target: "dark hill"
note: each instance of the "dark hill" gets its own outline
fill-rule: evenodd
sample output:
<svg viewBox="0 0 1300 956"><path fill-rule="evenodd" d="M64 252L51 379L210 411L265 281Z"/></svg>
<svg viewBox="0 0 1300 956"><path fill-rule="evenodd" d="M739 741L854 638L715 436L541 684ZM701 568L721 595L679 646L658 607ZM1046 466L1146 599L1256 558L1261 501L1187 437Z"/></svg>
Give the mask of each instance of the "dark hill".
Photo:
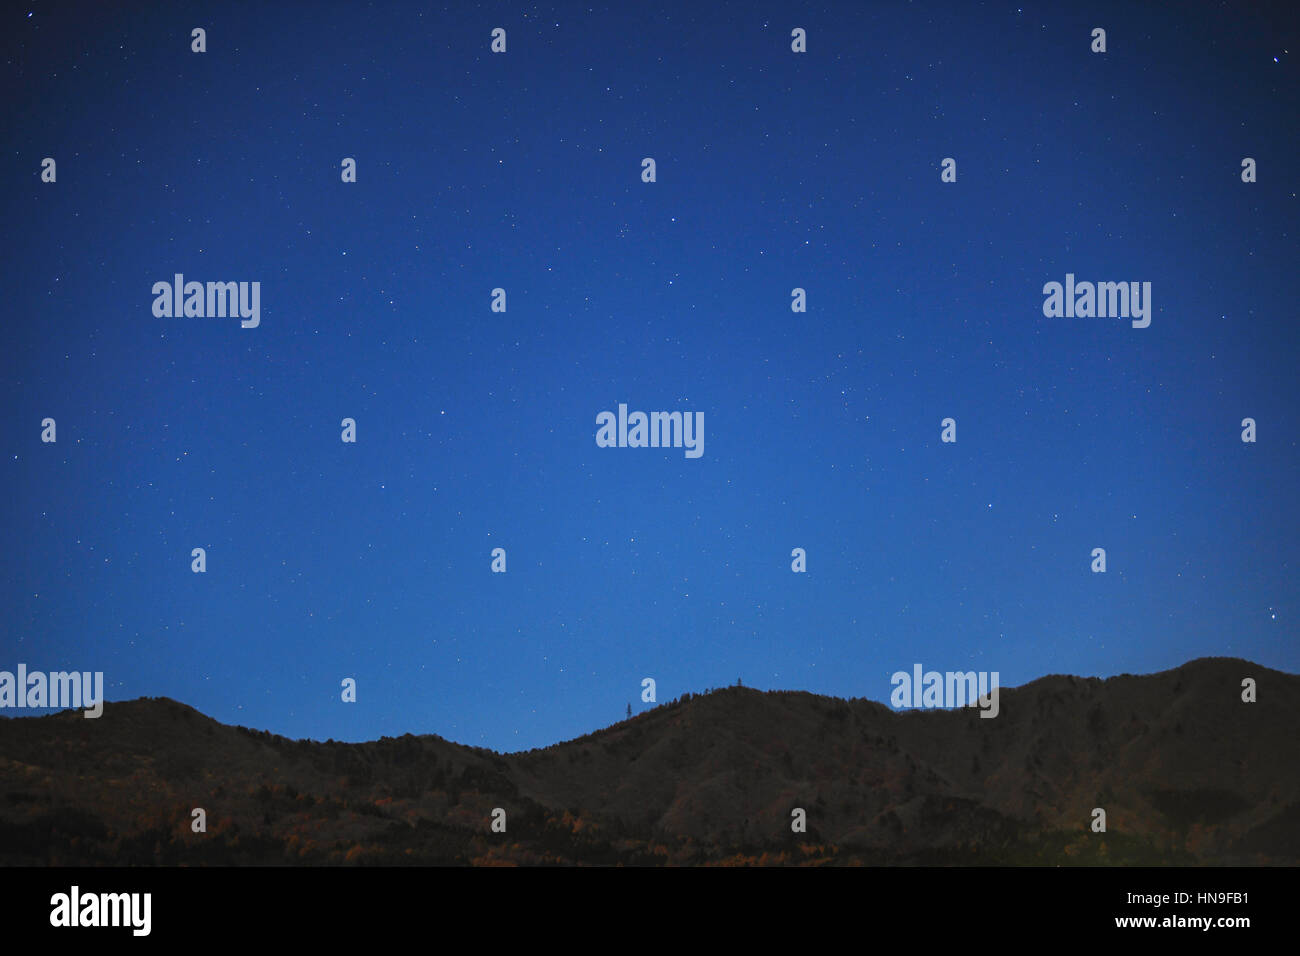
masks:
<svg viewBox="0 0 1300 956"><path fill-rule="evenodd" d="M1236 659L1212 658L1153 675L1090 679L1054 675L1000 693L1000 716L981 720L977 710L895 712L875 702L733 688L684 698L590 735L540 750L502 755L429 736L392 738L361 744L302 742L218 723L168 698L109 703L99 721L73 713L0 720L0 862L11 864L136 863L747 863L1298 863L1300 851L1300 678ZM507 833L491 833L488 820L496 806L507 811ZM1240 701L1242 677L1258 680L1258 703ZM807 810L808 833L791 833L791 809ZM1093 807L1107 810L1107 833L1090 832ZM191 809L206 809L207 833L191 833Z"/></svg>

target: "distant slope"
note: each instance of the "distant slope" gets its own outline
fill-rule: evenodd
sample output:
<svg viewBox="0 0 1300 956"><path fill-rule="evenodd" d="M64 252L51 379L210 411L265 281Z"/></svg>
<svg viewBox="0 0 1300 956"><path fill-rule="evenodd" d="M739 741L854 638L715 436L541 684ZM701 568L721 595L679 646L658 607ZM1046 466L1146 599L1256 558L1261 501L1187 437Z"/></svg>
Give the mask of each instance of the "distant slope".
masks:
<svg viewBox="0 0 1300 956"><path fill-rule="evenodd" d="M999 717L981 720L976 710L894 712L876 702L732 688L667 704L596 733L540 750L502 755L425 735L353 744L303 742L223 725L167 698L108 704L98 721L74 713L0 720L0 862L8 864L561 863L1300 863L1300 678L1236 659L1210 658L1154 675L1093 679L1053 676L1001 692ZM1240 702L1243 676L1258 680L1258 703ZM507 813L507 833L490 833L489 818L497 806ZM791 810L806 809L808 833L791 833ZM1090 832L1093 807L1106 809L1107 833ZM206 810L207 833L191 832L191 810Z"/></svg>

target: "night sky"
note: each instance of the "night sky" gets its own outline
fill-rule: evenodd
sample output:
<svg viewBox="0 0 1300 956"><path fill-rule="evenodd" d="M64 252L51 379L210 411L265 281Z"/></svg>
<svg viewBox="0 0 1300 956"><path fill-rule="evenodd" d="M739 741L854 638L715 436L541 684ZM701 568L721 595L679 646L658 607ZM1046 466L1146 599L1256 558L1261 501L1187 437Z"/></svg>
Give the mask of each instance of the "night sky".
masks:
<svg viewBox="0 0 1300 956"><path fill-rule="evenodd" d="M1297 28L1285 5L984 4L671 3L635 5L162 3L154 11L43 3L5 8L0 171L5 341L0 366L0 668L103 670L108 700L167 695L224 721L322 741L427 732L502 751L549 745L642 711L641 678L655 678L659 702L729 684L888 700L895 670L998 670L1005 688L1048 674L1148 673L1223 654L1300 671L1297 322ZM188 281L260 281L260 326L225 317L154 317L152 286L182 272ZM704 412L704 450L596 447L596 415L628 410ZM1045 317L1043 285L1081 280L1151 282L1152 320ZM192 28L206 29L207 53L191 53ZM808 573L791 572L793 548L806 548ZM343 678L357 679L357 703L340 701ZM1106 29L1107 52L1090 52L1092 28ZM945 417L957 420L956 444L939 441ZM940 182L943 158L957 160L957 182ZM807 53L791 52L793 28L807 30ZM807 313L791 312L793 288L807 290ZM493 28L506 29L507 52L490 52ZM340 181L343 158L356 158L357 182ZM1089 570L1095 547L1106 548L1107 573ZM656 159L657 182L641 182L642 158ZM1258 182L1242 182L1242 158L1256 159ZM207 572L190 571L194 547L206 548ZM1257 420L1258 442L1241 441L1244 417ZM507 550L507 573L490 571L495 547ZM57 160L57 182L41 182L43 158ZM44 418L56 419L57 443L41 442ZM356 419L356 444L340 441L345 417Z"/></svg>

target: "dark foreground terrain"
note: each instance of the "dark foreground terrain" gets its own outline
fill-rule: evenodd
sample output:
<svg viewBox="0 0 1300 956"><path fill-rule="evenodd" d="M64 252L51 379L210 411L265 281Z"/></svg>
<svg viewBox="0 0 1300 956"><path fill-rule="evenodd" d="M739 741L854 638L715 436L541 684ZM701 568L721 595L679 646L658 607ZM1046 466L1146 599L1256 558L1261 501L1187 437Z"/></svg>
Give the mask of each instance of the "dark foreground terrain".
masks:
<svg viewBox="0 0 1300 956"><path fill-rule="evenodd" d="M734 688L683 698L591 735L540 750L504 755L423 735L355 744L297 741L220 723L165 697L108 704L98 721L75 712L0 720L0 863L11 865L136 864L918 864L1297 864L1300 856L1300 678L1235 659L1212 658L1153 675L1092 679L1053 675L1001 693L1000 717L983 720L972 710L894 712L876 702ZM1249 675L1258 682L1258 703L1241 702L1241 680ZM1094 807L1107 811L1107 833L1090 831ZM807 833L791 832L792 809L807 811ZM191 832L192 809L206 810L207 833ZM506 833L489 830L494 807L506 810Z"/></svg>

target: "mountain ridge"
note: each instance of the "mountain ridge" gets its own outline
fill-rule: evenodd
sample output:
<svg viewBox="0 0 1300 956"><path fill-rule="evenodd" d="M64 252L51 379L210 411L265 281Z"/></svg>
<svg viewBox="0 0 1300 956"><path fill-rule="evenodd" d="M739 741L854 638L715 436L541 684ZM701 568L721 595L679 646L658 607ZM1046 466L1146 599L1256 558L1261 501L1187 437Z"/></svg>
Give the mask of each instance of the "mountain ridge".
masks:
<svg viewBox="0 0 1300 956"><path fill-rule="evenodd" d="M0 722L0 862L287 863L727 863L1119 862L1292 864L1300 860L1300 743L1288 732L1300 722L1300 677L1236 658L1217 656L1151 674L1088 678L1051 674L1000 692L999 717L985 720L975 708L896 711L874 700L732 687L680 698L596 731L542 748L500 754L425 733L353 743L298 740L218 722L169 697L106 703L103 718L91 721L72 711ZM493 833L488 825L495 808L506 810L507 833ZM191 809L208 813L208 833L190 831ZM1241 701L1241 679L1258 681L1258 702ZM795 808L807 813L807 834L790 830ZM1107 832L1089 828L1097 807L1106 810Z"/></svg>

